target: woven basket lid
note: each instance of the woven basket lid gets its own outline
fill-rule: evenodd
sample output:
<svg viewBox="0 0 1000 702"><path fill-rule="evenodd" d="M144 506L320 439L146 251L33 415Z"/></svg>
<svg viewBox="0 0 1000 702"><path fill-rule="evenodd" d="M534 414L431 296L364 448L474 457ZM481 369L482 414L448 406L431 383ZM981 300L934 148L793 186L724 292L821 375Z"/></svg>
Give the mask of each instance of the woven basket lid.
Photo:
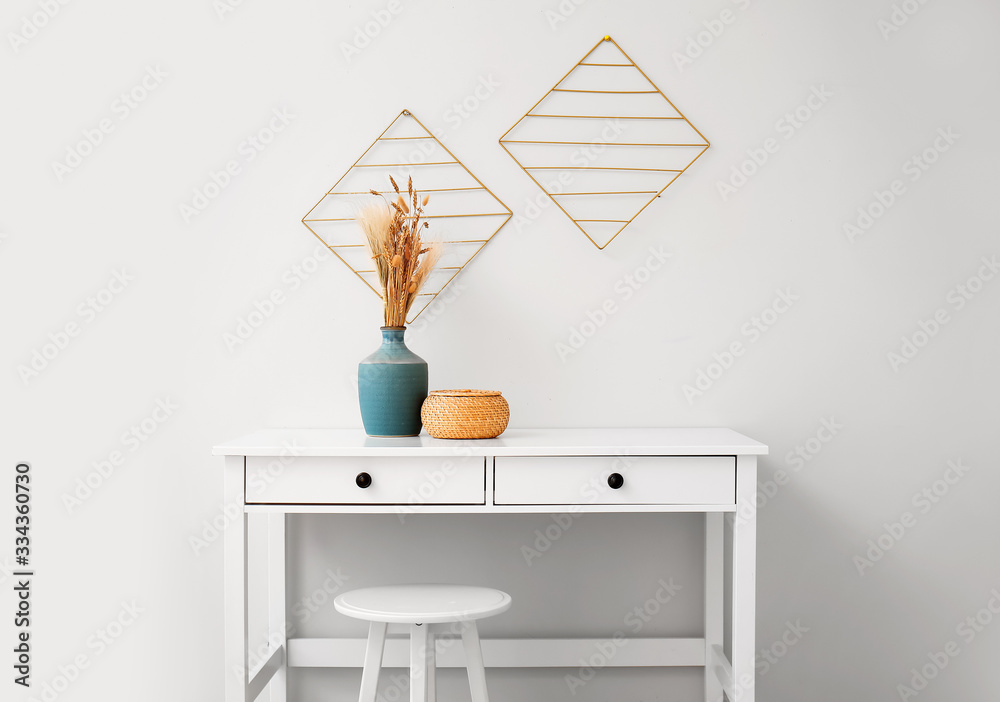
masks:
<svg viewBox="0 0 1000 702"><path fill-rule="evenodd" d="M432 396L455 397L488 397L501 395L501 391L495 391L471 389L453 389L449 390L435 390L428 393Z"/></svg>

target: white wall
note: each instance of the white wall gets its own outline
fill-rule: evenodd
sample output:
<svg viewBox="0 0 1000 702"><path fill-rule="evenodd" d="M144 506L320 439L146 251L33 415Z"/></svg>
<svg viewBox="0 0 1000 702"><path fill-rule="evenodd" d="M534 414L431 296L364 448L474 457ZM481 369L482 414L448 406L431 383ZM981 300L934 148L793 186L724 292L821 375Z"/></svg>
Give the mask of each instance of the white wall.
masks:
<svg viewBox="0 0 1000 702"><path fill-rule="evenodd" d="M3 286L3 523L11 524L13 464L30 460L34 470L35 684L51 683L79 655L90 663L59 700L214 700L222 691L221 544L191 545L221 513L221 462L209 455L211 445L263 426L358 426L360 419L351 380L358 361L378 345L379 303L339 262L329 261L294 290L286 277L317 245L299 219L404 106L447 134L447 145L517 214L526 215L538 191L495 140L603 35L609 32L713 144L706 154L605 251L598 251L552 206L520 231L510 222L461 276L466 288L410 345L430 362L432 387L496 387L511 401L513 426L725 425L771 445L760 471L767 498L759 517L758 647L776 650L789 622L809 629L777 662L761 664L760 700L889 698L951 640L960 653L920 694L921 700L995 699L1000 628L986 609L982 631L957 627L988 606L1000 586L996 423L999 281L994 275L959 310L954 293L999 252L995 214L1000 8L984 0L898 4L917 11L895 31L884 30L897 5L879 2L553 2L457 3L402 0L389 25L348 62L341 49L387 3L244 2L220 18L211 0L177 3L67 3L27 41L11 40L39 10L39 2L16 0L4 6L0 275ZM450 548L464 558L433 561L454 576L491 578L511 586L520 603L494 631L607 632L667 574L686 587L649 633L686 633L700 604L696 522L590 518L529 569L518 551L546 521L501 519L486 533L429 519L408 528L373 517L370 534L399 537L408 548L369 559L365 544L344 544L338 518L294 522L292 601L321 587L328 556L339 546L357 584L390 573L408 550ZM496 698L696 700L696 671L606 671L572 696L560 672L497 673ZM358 675L310 671L293 681L299 700L351 699ZM242 169L204 211L185 223L178 208L231 159ZM565 363L555 348L609 297L621 309ZM224 337L276 288L288 298L244 344L228 349ZM625 302L613 286L644 263L654 245L671 252L670 264ZM111 133L61 181L51 165L105 118ZM735 341L746 349L703 394L689 401L682 389ZM38 375L23 380L17 369L71 321L80 330ZM770 138L779 148L736 193L721 196L719 184ZM898 179L896 202L853 241L842 229ZM947 319L912 359L894 368L888 358L941 308ZM266 125L275 108L295 116L250 162L240 143ZM124 462L78 506L63 500L115 450ZM798 301L756 340L742 328L770 306L781 289ZM861 574L854 559L908 513L902 538ZM587 559L603 545L634 559L655 555L635 577ZM90 639L133 600L142 612L106 650ZM457 127L448 111L490 76L500 86ZM132 279L103 312L79 313L118 270ZM724 9L730 22L691 63L676 60ZM816 90L830 95L798 130L778 124ZM176 406L143 442L122 435L154 413L159 400ZM116 101L150 70L148 98L131 110ZM949 148L915 181L911 161L936 143ZM350 626L327 609L307 623L309 630ZM544 597L555 592L572 604L543 620ZM940 483L951 460L972 468L954 485ZM809 442L829 420L842 426L829 442ZM796 465L790 452L810 444L818 452ZM12 621L4 617L4 651L13 639ZM932 503L916 496L926 489L945 492ZM454 674L444 688L465 695ZM0 602L14 605L8 578ZM1 553L12 557L9 525Z"/></svg>

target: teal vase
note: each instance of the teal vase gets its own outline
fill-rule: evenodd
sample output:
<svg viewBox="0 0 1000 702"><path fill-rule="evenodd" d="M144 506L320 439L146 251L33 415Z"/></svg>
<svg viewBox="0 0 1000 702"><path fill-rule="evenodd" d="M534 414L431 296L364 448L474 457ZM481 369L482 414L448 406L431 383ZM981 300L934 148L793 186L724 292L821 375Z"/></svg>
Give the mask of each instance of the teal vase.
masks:
<svg viewBox="0 0 1000 702"><path fill-rule="evenodd" d="M359 363L358 384L361 414L366 433L371 436L384 437L416 436L420 433L422 426L420 414L422 404L428 393L428 367L426 362L407 348L404 339L405 327L381 327L382 343L378 349Z"/></svg>

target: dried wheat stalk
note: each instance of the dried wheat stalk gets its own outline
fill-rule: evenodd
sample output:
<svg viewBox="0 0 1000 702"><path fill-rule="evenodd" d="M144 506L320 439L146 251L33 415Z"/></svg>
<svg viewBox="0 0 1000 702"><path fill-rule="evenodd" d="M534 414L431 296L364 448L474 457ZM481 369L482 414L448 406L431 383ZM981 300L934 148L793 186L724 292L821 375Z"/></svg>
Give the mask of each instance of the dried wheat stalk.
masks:
<svg viewBox="0 0 1000 702"><path fill-rule="evenodd" d="M365 235L365 240L379 276L384 304L384 325L391 327L404 327L408 313L421 289L440 257L441 245L435 241L423 247L419 230L429 227L428 223L419 221L425 207L429 201L429 195L420 200L417 191L413 189L412 178L409 179L405 198L394 179L388 177L398 198L391 202L374 189L369 192L382 198L384 202L368 205L357 214L356 219Z"/></svg>

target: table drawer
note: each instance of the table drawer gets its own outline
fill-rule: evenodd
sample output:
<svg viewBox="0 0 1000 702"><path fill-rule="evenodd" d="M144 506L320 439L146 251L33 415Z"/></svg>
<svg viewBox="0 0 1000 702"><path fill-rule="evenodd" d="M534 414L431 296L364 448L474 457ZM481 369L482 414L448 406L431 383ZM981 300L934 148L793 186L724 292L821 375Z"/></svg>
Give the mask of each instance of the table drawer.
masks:
<svg viewBox="0 0 1000 702"><path fill-rule="evenodd" d="M485 457L407 457L299 457L286 459L284 466L279 459L263 457L246 457L246 503L255 504L485 504ZM363 473L370 476L370 484L366 488L359 487L358 476Z"/></svg>
<svg viewBox="0 0 1000 702"><path fill-rule="evenodd" d="M540 457L495 457L495 504L503 504L735 504L736 482L736 462L733 456L544 456ZM612 473L622 476L621 486L614 490L608 483Z"/></svg>

